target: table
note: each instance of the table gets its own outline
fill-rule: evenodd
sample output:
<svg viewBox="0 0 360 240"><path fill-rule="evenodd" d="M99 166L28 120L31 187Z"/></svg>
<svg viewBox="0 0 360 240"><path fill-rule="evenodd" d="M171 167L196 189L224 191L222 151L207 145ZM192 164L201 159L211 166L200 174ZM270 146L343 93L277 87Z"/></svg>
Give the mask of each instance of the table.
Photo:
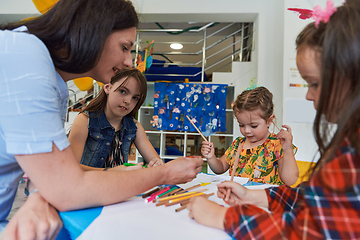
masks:
<svg viewBox="0 0 360 240"><path fill-rule="evenodd" d="M179 204L167 207L163 206L156 207L154 203L145 203L141 196L136 196L126 201L109 206L65 212L59 212L65 226L64 227L56 240L71 240L75 239L79 240L86 239L155 239L159 240L178 239L198 239L214 240L221 239L232 239L224 231L200 225L192 219L188 217L188 210L184 210L176 213L175 209L179 207ZM231 176L214 175L199 173L195 179L189 183L177 185L185 189L200 183L207 183L207 185L197 189L208 189L205 193L215 192L209 199L222 205L226 204L216 196L217 188L217 184L225 180L229 180ZM246 186L255 185L255 187L265 188L272 185L267 185L249 182L244 178L234 178L234 180Z"/></svg>

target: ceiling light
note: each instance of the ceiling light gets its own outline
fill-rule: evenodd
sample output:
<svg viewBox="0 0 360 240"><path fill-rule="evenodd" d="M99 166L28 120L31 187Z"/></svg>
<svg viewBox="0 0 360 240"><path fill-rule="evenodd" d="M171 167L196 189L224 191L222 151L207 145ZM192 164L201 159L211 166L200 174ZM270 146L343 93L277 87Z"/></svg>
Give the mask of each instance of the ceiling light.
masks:
<svg viewBox="0 0 360 240"><path fill-rule="evenodd" d="M173 49L178 50L183 48L183 45L179 43L173 43L169 46Z"/></svg>

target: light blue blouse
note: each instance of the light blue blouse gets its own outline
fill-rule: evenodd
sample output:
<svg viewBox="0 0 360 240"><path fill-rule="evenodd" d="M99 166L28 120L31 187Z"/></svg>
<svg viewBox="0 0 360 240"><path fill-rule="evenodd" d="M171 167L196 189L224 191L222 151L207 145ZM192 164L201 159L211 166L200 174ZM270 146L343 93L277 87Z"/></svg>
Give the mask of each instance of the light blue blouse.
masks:
<svg viewBox="0 0 360 240"><path fill-rule="evenodd" d="M28 29L24 26L12 31L0 31L0 232L6 223L6 219L11 209L16 193L19 181L24 173L15 159L15 155L24 154L31 154L51 152L53 142L59 150L66 149L69 145L64 128L68 97L67 85L56 71L49 53L45 45L36 36L26 33Z"/></svg>

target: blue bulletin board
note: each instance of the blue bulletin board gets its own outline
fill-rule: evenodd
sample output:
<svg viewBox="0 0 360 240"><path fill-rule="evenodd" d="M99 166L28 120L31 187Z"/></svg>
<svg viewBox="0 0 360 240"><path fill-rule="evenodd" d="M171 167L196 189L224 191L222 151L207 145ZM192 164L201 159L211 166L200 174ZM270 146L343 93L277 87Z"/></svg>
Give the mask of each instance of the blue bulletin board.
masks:
<svg viewBox="0 0 360 240"><path fill-rule="evenodd" d="M222 132L226 131L226 107L227 85L225 84L182 83L165 82L156 82L154 88L154 113L151 122L152 126L158 130L175 131L183 131L196 132L196 130L191 124L186 116L189 116L191 120L202 132L206 136L212 135L216 132Z"/></svg>

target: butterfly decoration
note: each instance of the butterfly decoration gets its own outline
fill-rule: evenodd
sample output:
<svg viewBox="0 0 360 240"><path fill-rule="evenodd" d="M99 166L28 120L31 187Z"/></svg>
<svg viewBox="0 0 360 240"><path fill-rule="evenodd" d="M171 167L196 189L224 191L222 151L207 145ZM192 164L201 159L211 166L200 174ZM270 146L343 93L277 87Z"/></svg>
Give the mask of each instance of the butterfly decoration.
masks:
<svg viewBox="0 0 360 240"><path fill-rule="evenodd" d="M322 22L327 23L334 12L336 12L337 8L335 6L334 8L334 4L331 0L327 0L326 5L324 9L322 9L319 5L315 6L313 10L308 9L294 8L288 8L287 10L296 12L299 14L299 18L304 20L306 19L313 18L315 21L315 26L318 27L319 23Z"/></svg>
<svg viewBox="0 0 360 240"><path fill-rule="evenodd" d="M286 10L297 12L299 14L299 18L305 20L311 18L312 18L313 15L313 11L309 9L293 8L289 8Z"/></svg>

